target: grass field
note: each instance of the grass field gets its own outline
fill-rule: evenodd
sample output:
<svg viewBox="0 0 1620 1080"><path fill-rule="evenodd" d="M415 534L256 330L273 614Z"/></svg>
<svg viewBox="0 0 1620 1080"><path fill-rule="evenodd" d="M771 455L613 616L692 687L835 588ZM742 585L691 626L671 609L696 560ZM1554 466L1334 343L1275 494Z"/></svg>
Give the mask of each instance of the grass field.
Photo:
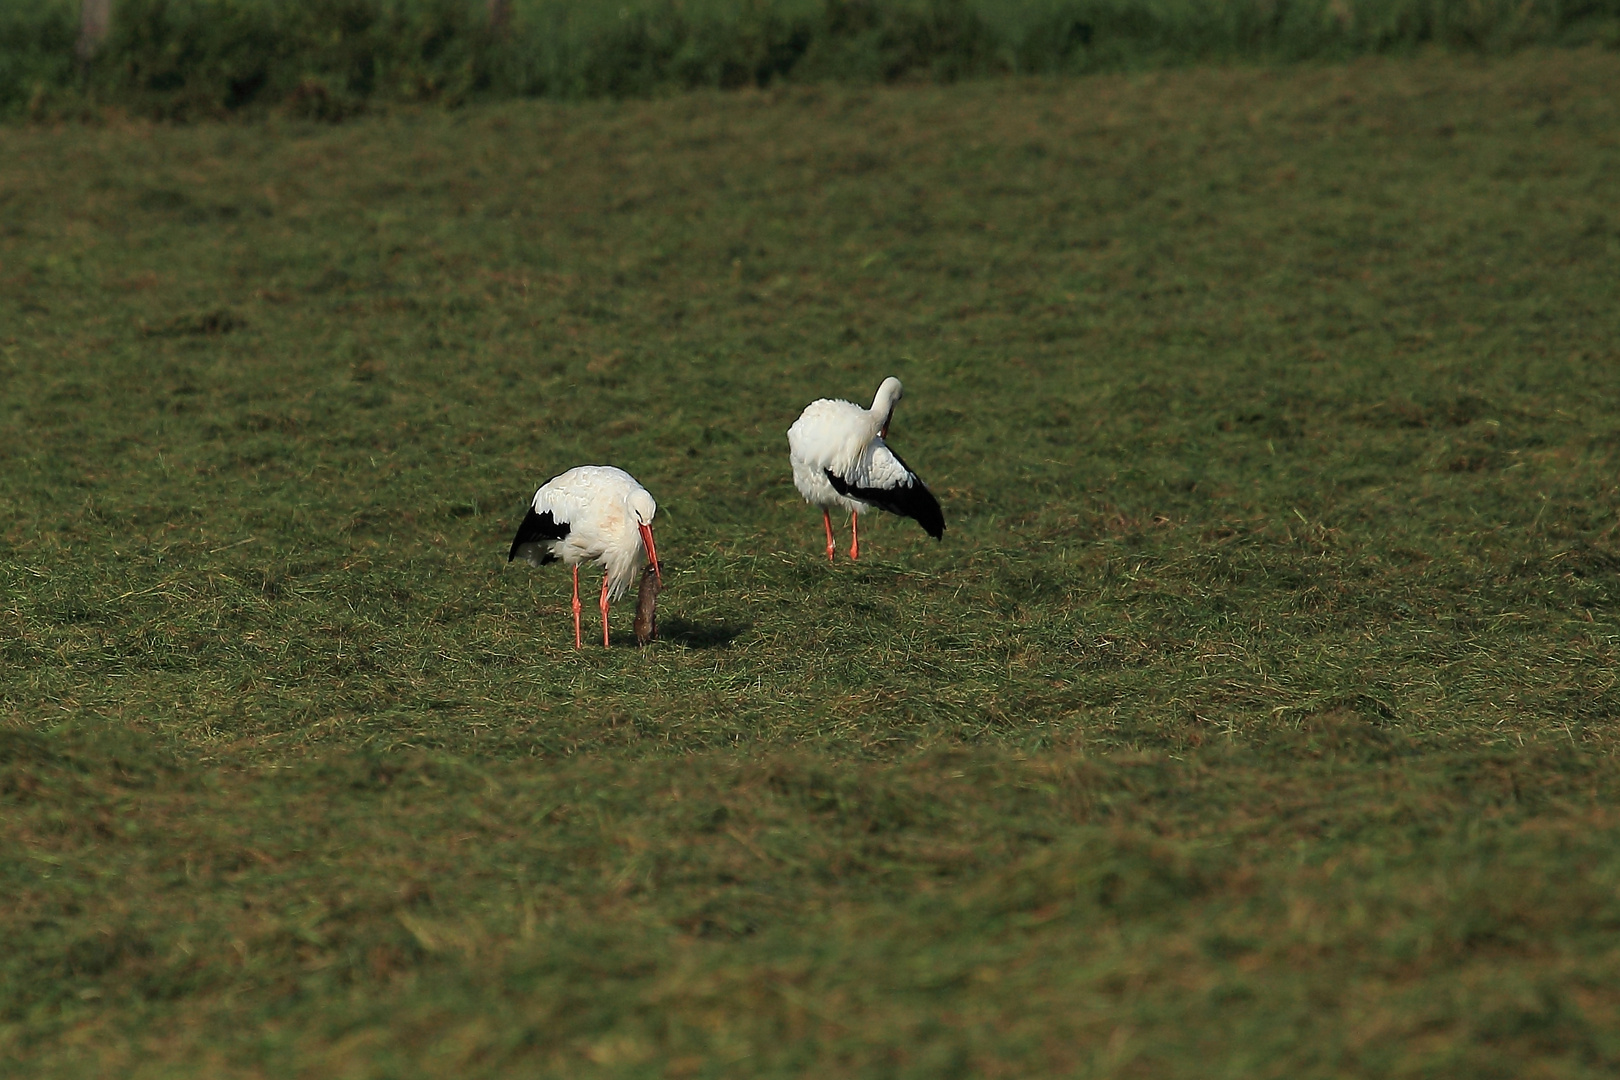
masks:
<svg viewBox="0 0 1620 1080"><path fill-rule="evenodd" d="M511 104L325 124L0 128L0 1073L23 1076L1602 1077L1620 1070L1620 594L1620 304L1620 54L1582 51L931 87L695 95L651 103ZM625 466L659 498L663 641L638 651L621 603L612 650L573 650L565 573L504 562L526 498L545 477L587 460ZM784 429L813 396L868 397L885 374L906 380L891 439L945 504L943 543L896 519L863 522L863 559L826 565L818 518L790 486Z"/></svg>

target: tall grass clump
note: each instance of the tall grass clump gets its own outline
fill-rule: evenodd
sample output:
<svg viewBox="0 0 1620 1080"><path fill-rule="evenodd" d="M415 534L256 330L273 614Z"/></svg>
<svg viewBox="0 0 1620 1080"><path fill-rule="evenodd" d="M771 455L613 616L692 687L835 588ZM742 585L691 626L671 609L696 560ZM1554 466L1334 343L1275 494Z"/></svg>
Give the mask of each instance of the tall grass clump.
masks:
<svg viewBox="0 0 1620 1080"><path fill-rule="evenodd" d="M1296 61L1404 51L1428 45L1473 52L1502 52L1529 45L1620 44L1620 0L1007 0L706 0L631 0L627 3L520 0L506 25L495 29L479 0L118 0L110 36L83 71L74 59L74 4L0 0L0 111L34 110L88 94L89 100L166 118L219 115L274 106L314 118L341 119L371 102L464 101L472 97L642 97L686 89L764 86L780 81L873 83L911 80L942 82L1001 74L1063 74L1212 62Z"/></svg>
<svg viewBox="0 0 1620 1080"><path fill-rule="evenodd" d="M1358 55L1398 53L1429 45L1462 51L1498 53L1532 45L1620 44L1620 4L1610 0L1319 0L1242 0L1202 4L1195 0L1059 0L995 24L1021 73L1076 72L1173 65L1199 61L1346 59Z"/></svg>
<svg viewBox="0 0 1620 1080"><path fill-rule="evenodd" d="M74 74L74 49L76 30L71 9L61 5L33 5L15 0L4 0L0 5L0 112L38 103L49 94L71 85Z"/></svg>
<svg viewBox="0 0 1620 1080"><path fill-rule="evenodd" d="M373 98L395 101L442 100L457 102L475 92L492 89L490 36L477 8L460 0L412 0L407 4L366 0L299 0L269 4L259 0L121 0L110 36L93 77L95 88L112 100L149 113L178 117L224 113L274 101L316 118L339 119Z"/></svg>

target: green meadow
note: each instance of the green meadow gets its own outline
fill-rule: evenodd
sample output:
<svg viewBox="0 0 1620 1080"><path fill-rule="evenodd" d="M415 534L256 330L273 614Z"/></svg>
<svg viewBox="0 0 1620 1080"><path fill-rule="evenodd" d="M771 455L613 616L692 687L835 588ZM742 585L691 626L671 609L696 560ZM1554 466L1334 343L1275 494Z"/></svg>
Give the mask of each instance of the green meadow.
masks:
<svg viewBox="0 0 1620 1080"><path fill-rule="evenodd" d="M1620 303L1620 53L1585 49L900 86L796 85L625 102L492 101L452 111L403 105L338 126L291 116L177 127L129 119L0 128L0 1074L63 1077L1611 1077L1620 1069ZM510 539L537 484L586 461L626 467L659 499L660 641L637 649L621 601L611 648L573 649L566 571L505 562ZM784 431L813 397L868 399L887 374L906 382L890 439L944 504L943 542L894 517L862 520L862 559L826 562L819 516L792 489Z"/></svg>

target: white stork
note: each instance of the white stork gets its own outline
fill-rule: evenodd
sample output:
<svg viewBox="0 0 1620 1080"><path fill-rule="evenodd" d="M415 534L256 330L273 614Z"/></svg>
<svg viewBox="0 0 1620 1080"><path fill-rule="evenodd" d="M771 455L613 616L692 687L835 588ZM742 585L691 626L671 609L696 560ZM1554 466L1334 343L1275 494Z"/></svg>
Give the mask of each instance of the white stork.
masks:
<svg viewBox="0 0 1620 1080"><path fill-rule="evenodd" d="M625 595L637 571L650 561L655 574L662 580L651 525L657 507L652 495L625 471L611 466L578 466L548 481L538 489L511 545L509 562L520 556L534 566L561 560L573 569L572 609L577 649L582 647L580 628L579 564L590 561L601 563L604 573L600 602L604 647L608 647L608 613L610 601Z"/></svg>
<svg viewBox="0 0 1620 1080"><path fill-rule="evenodd" d="M850 558L859 559L858 514L875 507L917 520L928 535L940 540L945 527L941 506L926 486L885 442L894 407L904 392L899 379L890 376L880 385L869 410L844 400L820 399L807 406L787 433L795 485L808 503L823 508L829 562L836 552L828 507L839 506L850 511L852 536Z"/></svg>

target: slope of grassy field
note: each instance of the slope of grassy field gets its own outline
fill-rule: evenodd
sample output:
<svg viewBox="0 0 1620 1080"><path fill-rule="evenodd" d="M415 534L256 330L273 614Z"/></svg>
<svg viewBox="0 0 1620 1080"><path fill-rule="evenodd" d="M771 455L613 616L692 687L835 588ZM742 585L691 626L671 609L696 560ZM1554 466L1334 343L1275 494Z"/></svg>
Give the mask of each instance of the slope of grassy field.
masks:
<svg viewBox="0 0 1620 1080"><path fill-rule="evenodd" d="M1470 63L1433 57L1316 69L1211 71L864 91L815 87L633 104L508 104L351 123L0 128L0 1073L33 1076L778 1076L1603 1077L1620 1068L1619 595L1620 305L1620 55L1579 50ZM565 573L504 562L526 498L545 477L586 460L625 466L659 498L663 640L638 651L621 603L612 650L572 648ZM894 518L863 523L863 559L826 564L818 518L790 486L784 429L812 396L868 397L888 373L906 380L891 439L945 504L943 543Z"/></svg>

